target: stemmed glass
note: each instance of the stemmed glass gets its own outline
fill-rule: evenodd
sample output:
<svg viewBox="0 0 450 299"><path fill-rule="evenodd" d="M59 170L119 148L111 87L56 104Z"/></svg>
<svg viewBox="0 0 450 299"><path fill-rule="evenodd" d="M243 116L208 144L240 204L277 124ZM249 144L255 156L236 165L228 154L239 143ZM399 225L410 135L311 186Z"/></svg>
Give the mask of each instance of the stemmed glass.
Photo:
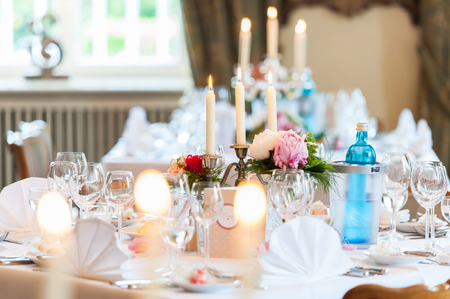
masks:
<svg viewBox="0 0 450 299"><path fill-rule="evenodd" d="M77 182L70 181L70 192L73 199L78 206L84 211L87 204L90 206L99 202L103 196L105 180L102 165L99 163L88 162L86 165L86 173L81 180L81 184Z"/></svg>
<svg viewBox="0 0 450 299"><path fill-rule="evenodd" d="M404 240L404 236L396 232L396 217L397 211L406 203L407 197L403 194L408 190L411 174L411 167L409 158L406 153L388 152L383 155L382 162L386 164L386 172L383 178L383 188L388 196L383 197L383 203L388 210L391 210L390 231L386 235L380 238L387 240L394 241Z"/></svg>
<svg viewBox="0 0 450 299"><path fill-rule="evenodd" d="M63 161L65 162L52 162L49 167L49 171L47 177L48 190L54 190L59 192L67 199L71 199L70 189L70 185L75 183L78 179L78 174L76 166L73 162L69 162Z"/></svg>
<svg viewBox="0 0 450 299"><path fill-rule="evenodd" d="M442 198L444 190L447 190L447 180L444 168L441 162L429 161L431 162L416 162L414 170L411 179L411 190L414 197L421 206L425 208L426 212L425 216L426 220L425 237L426 242L424 250L435 251L432 246L429 233L430 229L429 220L430 222L430 213L431 207L434 207Z"/></svg>
<svg viewBox="0 0 450 299"><path fill-rule="evenodd" d="M175 270L177 266L179 261L179 253L183 247L185 245L191 240L194 234L195 230L195 220L191 217L172 218L170 217L160 217L160 234L163 240L173 248L177 252L173 267Z"/></svg>
<svg viewBox="0 0 450 299"><path fill-rule="evenodd" d="M442 199L441 206L441 211L444 218L450 223L450 196L446 196Z"/></svg>
<svg viewBox="0 0 450 299"><path fill-rule="evenodd" d="M204 229L204 246L205 266L205 270L215 273L216 270L209 267L209 227L217 221L220 215L224 205L224 202L219 182L207 182L197 182L193 184L191 191L191 195L189 199L191 210L198 222L200 222Z"/></svg>
<svg viewBox="0 0 450 299"><path fill-rule="evenodd" d="M287 221L292 219L300 212L305 209L308 199L308 189L309 189L306 176L302 170L297 170L293 171L274 171L274 172L268 184L268 195L273 206L279 215Z"/></svg>
<svg viewBox="0 0 450 299"><path fill-rule="evenodd" d="M107 202L111 204L115 208L118 213L118 230L119 244L122 240L122 217L123 211L127 209L133 203L134 199L134 189L135 181L132 172L128 171L112 171L107 173L105 189L104 191Z"/></svg>

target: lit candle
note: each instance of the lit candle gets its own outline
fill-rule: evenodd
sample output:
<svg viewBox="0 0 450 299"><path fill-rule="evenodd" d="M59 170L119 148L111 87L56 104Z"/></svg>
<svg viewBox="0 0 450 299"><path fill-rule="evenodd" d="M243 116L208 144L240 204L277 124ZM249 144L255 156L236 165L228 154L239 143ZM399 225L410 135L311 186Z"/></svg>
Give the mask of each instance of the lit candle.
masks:
<svg viewBox="0 0 450 299"><path fill-rule="evenodd" d="M236 83L235 92L236 117L236 133L237 145L242 145L246 144L245 131L245 92L243 84L241 80L242 77L241 68L238 68L238 82Z"/></svg>
<svg viewBox="0 0 450 299"><path fill-rule="evenodd" d="M47 239L55 241L61 236L65 233L71 230L71 214L70 209L68 203L60 193L56 191L51 191L43 195L38 205L36 214L38 223L42 233Z"/></svg>
<svg viewBox="0 0 450 299"><path fill-rule="evenodd" d="M269 86L267 92L268 114L268 129L274 132L277 132L277 114L276 95L276 91L272 83L272 75L271 71L269 71L268 78Z"/></svg>
<svg viewBox="0 0 450 299"><path fill-rule="evenodd" d="M212 77L210 74L209 79L209 90L206 97L206 155L215 155L215 96L212 87Z"/></svg>
<svg viewBox="0 0 450 299"><path fill-rule="evenodd" d="M297 70L301 72L306 66L306 56L307 42L306 23L304 20L300 19L297 24L295 28L294 47L294 66Z"/></svg>
<svg viewBox="0 0 450 299"><path fill-rule="evenodd" d="M246 18L243 18L241 22L241 29L239 43L239 64L242 69L243 74L246 70L250 61L251 38L251 23L250 19Z"/></svg>
<svg viewBox="0 0 450 299"><path fill-rule="evenodd" d="M273 6L269 7L267 13L268 17L267 24L267 53L269 58L276 58L278 54L278 38L279 24L277 18L277 9Z"/></svg>
<svg viewBox="0 0 450 299"><path fill-rule="evenodd" d="M138 177L136 181L134 193L137 207L143 212L158 216L166 214L171 204L171 195L168 183L166 179L159 171L153 170L148 170L141 173Z"/></svg>

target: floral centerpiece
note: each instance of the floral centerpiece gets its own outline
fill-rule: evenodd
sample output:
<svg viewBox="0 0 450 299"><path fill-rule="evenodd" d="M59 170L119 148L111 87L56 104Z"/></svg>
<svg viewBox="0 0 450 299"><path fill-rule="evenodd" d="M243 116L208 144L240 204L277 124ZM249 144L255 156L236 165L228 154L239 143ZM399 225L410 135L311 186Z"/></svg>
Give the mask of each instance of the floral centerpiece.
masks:
<svg viewBox="0 0 450 299"><path fill-rule="evenodd" d="M257 174L271 174L274 169L301 169L309 174L317 181L319 190L322 194L336 185L336 178L337 174L329 162L323 160L316 155L318 146L316 143L312 133L305 134L297 133L293 130L285 131L279 131L276 133L266 129L265 131L255 136L250 148L249 156L253 158L248 160L251 165L248 170Z"/></svg>
<svg viewBox="0 0 450 299"><path fill-rule="evenodd" d="M203 181L207 181L206 173L207 169L203 163L203 159L198 155L193 155L186 153L181 156L175 159L171 160L169 168L167 170L168 173L185 173L187 177L190 188L196 182ZM213 182L220 182L220 178L218 176L223 169L223 165L220 165L219 167L213 170L214 174Z"/></svg>

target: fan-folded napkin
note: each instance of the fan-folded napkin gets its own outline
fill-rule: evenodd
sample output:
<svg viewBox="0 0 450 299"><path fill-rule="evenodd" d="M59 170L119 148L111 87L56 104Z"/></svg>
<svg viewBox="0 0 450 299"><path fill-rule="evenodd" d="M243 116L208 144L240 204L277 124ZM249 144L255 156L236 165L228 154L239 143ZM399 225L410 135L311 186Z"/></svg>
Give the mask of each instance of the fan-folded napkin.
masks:
<svg viewBox="0 0 450 299"><path fill-rule="evenodd" d="M28 200L29 190L31 188L47 187L47 179L43 178L27 178L4 187L0 194L0 229L12 231L37 231L38 228L35 211L32 210Z"/></svg>
<svg viewBox="0 0 450 299"><path fill-rule="evenodd" d="M86 219L77 221L76 228L64 236L60 241L63 248L64 248L65 254L58 263L61 270L65 273L82 277L103 280L108 280L121 279L122 277L120 269L120 265L130 257L120 249L115 233L115 227L112 225L98 219Z"/></svg>
<svg viewBox="0 0 450 299"><path fill-rule="evenodd" d="M299 284L321 280L330 277L344 274L353 266L352 262L342 249L338 233L332 228L320 220L307 217L300 217L292 220L286 223L274 230L270 239L269 251L259 256L258 260L265 272L261 275L260 285L270 287Z"/></svg>

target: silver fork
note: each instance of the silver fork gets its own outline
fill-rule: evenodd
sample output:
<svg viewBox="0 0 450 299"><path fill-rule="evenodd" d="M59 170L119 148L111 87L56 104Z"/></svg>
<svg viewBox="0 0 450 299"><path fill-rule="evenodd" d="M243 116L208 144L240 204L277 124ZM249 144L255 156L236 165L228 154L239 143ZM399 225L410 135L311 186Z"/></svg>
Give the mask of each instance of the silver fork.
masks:
<svg viewBox="0 0 450 299"><path fill-rule="evenodd" d="M7 235L8 236L10 232L8 231L4 231L0 230L2 232L0 236L0 242L5 241L3 242L15 243L13 244L23 245L23 243L19 241L11 239L7 239Z"/></svg>

